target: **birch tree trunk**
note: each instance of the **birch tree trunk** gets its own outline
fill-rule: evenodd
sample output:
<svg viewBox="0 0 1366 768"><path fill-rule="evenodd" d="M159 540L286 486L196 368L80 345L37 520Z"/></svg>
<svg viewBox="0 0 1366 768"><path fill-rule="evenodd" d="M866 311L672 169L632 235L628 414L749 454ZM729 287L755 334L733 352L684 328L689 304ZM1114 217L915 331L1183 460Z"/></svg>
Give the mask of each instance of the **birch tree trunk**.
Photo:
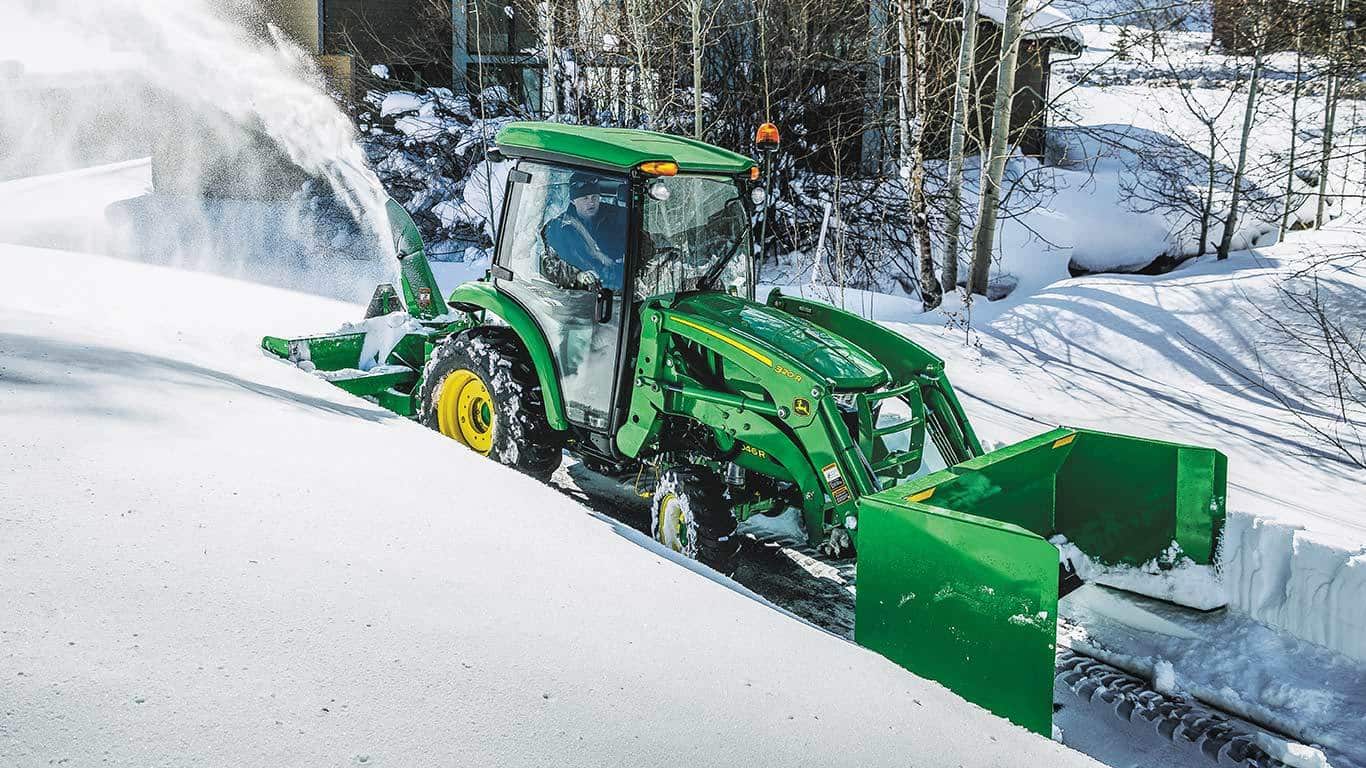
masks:
<svg viewBox="0 0 1366 768"><path fill-rule="evenodd" d="M926 35L920 20L920 0L901 0L902 26L906 40L911 44L910 56L909 101L910 123L903 128L910 128L910 201L920 264L920 288L922 303L927 311L940 305L942 296L935 269L929 227L928 207L925 192L925 175L923 147L926 79Z"/></svg>
<svg viewBox="0 0 1366 768"><path fill-rule="evenodd" d="M702 104L703 88L702 79L703 55L702 0L689 0L691 14L693 89L693 138L699 140L703 139L702 114Z"/></svg>
<svg viewBox="0 0 1366 768"><path fill-rule="evenodd" d="M544 2L539 5L542 18L543 40L546 58L546 82L547 86L544 90L549 96L548 110L552 118L558 118L560 110L560 98L557 71L557 58L554 43L554 19L553 8L549 2Z"/></svg>
<svg viewBox="0 0 1366 768"><path fill-rule="evenodd" d="M912 109L910 105L911 79L911 62L909 34L908 26L905 22L907 0L897 0L898 68L898 164L897 168L903 170L909 167L911 148L911 137L909 128Z"/></svg>
<svg viewBox="0 0 1366 768"><path fill-rule="evenodd" d="M946 243L941 286L944 293L955 290L958 279L958 263L961 220L962 177L967 119L967 104L974 67L978 23L977 0L963 0L963 25L954 92L949 151L949 163L946 211Z"/></svg>
<svg viewBox="0 0 1366 768"><path fill-rule="evenodd" d="M655 113L652 95L649 91L646 56L648 41L648 23L644 16L645 10L642 6L643 0L626 0L625 9L627 19L631 32L636 69L634 81L634 99L645 119L646 126L653 129ZM632 89L629 77L627 83L628 94Z"/></svg>
<svg viewBox="0 0 1366 768"><path fill-rule="evenodd" d="M1196 255L1201 257L1208 251L1210 223L1214 202L1214 196L1217 180L1218 165L1215 159L1218 146L1216 123L1212 117L1206 125L1207 133L1207 153L1204 197L1200 212L1199 233L1199 243Z"/></svg>
<svg viewBox="0 0 1366 768"><path fill-rule="evenodd" d="M1295 166L1298 137L1298 107L1302 92L1303 64L1302 41L1297 22L1297 27L1295 39L1296 59L1295 82L1292 95L1290 122L1290 142L1284 204L1280 226L1280 239L1284 239L1290 225L1291 207L1294 195Z"/></svg>
<svg viewBox="0 0 1366 768"><path fill-rule="evenodd" d="M1326 58L1329 69L1325 91L1325 108L1322 134L1321 155L1319 162L1319 187L1315 226L1322 227L1326 222L1326 215L1330 161L1334 143L1333 139L1340 77L1338 55L1340 44L1339 38L1343 33L1343 24L1345 12L1345 0L1336 0L1331 21L1328 50Z"/></svg>
<svg viewBox="0 0 1366 768"><path fill-rule="evenodd" d="M1338 77L1336 73L1329 73L1325 90L1325 106L1318 174L1319 183L1318 198L1315 220L1315 227L1322 227L1326 222L1330 160L1334 146L1333 136L1337 104ZM1331 61L1329 66L1335 65Z"/></svg>
<svg viewBox="0 0 1366 768"><path fill-rule="evenodd" d="M1008 147L1016 67L1018 59L1020 36L1025 0L1009 0L1003 29L993 110L992 129L987 159L981 174L981 188L977 221L974 233L974 249L969 284L970 293L983 295L987 292L1000 196L1000 187L1009 152Z"/></svg>
<svg viewBox="0 0 1366 768"><path fill-rule="evenodd" d="M1253 67L1250 78L1243 123L1240 138L1238 158L1232 182L1231 197L1224 223L1216 258L1221 261L1228 258L1237 221L1240 195L1243 179L1245 173L1249 139L1255 114L1265 46L1265 34L1256 43Z"/></svg>

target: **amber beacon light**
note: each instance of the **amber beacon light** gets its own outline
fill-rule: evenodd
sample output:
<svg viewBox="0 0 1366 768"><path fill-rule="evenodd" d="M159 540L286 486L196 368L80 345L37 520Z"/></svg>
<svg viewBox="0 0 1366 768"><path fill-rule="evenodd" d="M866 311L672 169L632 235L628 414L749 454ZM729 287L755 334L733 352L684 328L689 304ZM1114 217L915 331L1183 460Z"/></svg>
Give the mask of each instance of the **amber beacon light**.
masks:
<svg viewBox="0 0 1366 768"><path fill-rule="evenodd" d="M759 126L756 132L755 142L758 147L763 150L767 150L776 149L780 142L780 135L778 129L774 124L766 122Z"/></svg>

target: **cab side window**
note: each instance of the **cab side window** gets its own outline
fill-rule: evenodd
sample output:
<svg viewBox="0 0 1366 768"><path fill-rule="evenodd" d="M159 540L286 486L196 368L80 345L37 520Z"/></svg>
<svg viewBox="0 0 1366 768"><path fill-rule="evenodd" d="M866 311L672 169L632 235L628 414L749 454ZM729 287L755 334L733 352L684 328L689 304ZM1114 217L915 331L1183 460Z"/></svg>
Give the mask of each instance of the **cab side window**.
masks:
<svg viewBox="0 0 1366 768"><path fill-rule="evenodd" d="M595 291L604 287L619 293L623 284L627 229L627 217L625 205L625 179L587 171L523 161L518 169L530 175L530 181L519 183L513 201L516 212L499 261L519 276L534 277L562 289Z"/></svg>
<svg viewBox="0 0 1366 768"><path fill-rule="evenodd" d="M507 231L500 242L497 264L513 273L511 278L496 278L498 287L516 299L535 318L555 359L568 419L573 423L601 430L609 426L623 303L621 294L627 231L626 207L622 204L626 179L525 160L520 163L508 201Z"/></svg>

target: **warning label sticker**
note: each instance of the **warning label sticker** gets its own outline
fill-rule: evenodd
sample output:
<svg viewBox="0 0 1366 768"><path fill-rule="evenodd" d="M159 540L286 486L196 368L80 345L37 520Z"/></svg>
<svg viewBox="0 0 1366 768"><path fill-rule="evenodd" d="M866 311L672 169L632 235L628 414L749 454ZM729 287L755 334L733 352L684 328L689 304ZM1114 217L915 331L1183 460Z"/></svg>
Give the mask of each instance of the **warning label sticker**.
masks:
<svg viewBox="0 0 1366 768"><path fill-rule="evenodd" d="M833 499L836 504L843 503L851 497L851 493L844 479L839 471L837 464L831 463L822 468L822 473L829 488Z"/></svg>

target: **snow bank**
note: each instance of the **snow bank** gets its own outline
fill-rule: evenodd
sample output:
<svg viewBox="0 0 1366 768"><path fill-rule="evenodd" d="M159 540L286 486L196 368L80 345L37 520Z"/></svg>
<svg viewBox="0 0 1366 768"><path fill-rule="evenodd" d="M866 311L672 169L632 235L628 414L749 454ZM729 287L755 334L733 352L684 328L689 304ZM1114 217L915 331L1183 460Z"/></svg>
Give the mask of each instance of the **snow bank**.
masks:
<svg viewBox="0 0 1366 768"><path fill-rule="evenodd" d="M1194 612L1157 601L1087 584L1060 601L1059 643L1153 681L1154 689L1167 694L1192 697L1293 739L1279 747L1277 752L1309 754L1307 744L1323 747L1338 765L1366 765L1366 723L1359 714L1366 708L1366 665L1259 622L1238 611Z"/></svg>
<svg viewBox="0 0 1366 768"><path fill-rule="evenodd" d="M1297 525L1280 524L1257 516L1234 514L1229 517L1222 545L1222 566L1234 605L1252 617L1354 658L1366 662L1366 547L1343 547L1341 541L1314 534Z"/></svg>
<svg viewBox="0 0 1366 768"><path fill-rule="evenodd" d="M260 335L314 333L360 316L360 306L208 275L82 255L0 245L0 272L11 289L0 293L0 581L7 586L0 619L6 686L0 764L23 768L95 756L113 765L238 763L272 765L917 765L1092 765L1089 759L1012 726L872 654L756 601L719 576L685 568L629 528L591 514L558 492L477 457L455 443L258 352ZM73 274L92 290L69 290Z"/></svg>

